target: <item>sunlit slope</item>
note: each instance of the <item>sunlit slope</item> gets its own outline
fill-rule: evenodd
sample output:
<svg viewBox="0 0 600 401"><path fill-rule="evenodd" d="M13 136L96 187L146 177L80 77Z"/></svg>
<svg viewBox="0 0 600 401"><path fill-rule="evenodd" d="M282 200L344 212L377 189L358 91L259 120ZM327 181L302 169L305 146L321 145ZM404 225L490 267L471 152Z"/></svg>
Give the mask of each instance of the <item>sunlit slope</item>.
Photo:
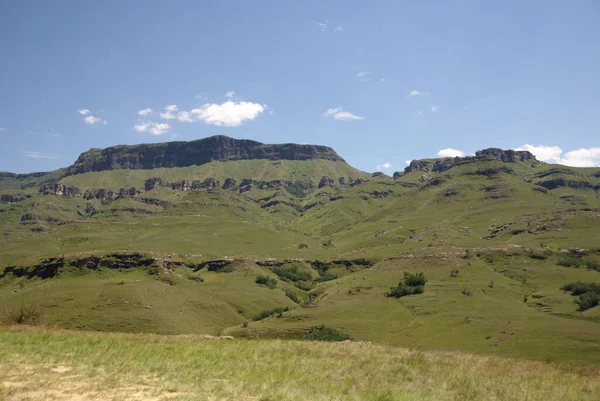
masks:
<svg viewBox="0 0 600 401"><path fill-rule="evenodd" d="M224 161L214 161L198 166L181 167L138 170L111 170L73 175L63 178L60 182L66 185L74 185L82 190L100 188L104 188L116 191L123 187L134 187L143 189L145 180L155 177L161 178L169 182L203 180L210 178L217 179L222 186L224 181L229 178L240 182L244 179L265 180L263 181L282 180L296 182L307 182L317 186L323 176L330 177L336 181L341 177L348 179L367 178L371 175L354 168L343 161L334 161L318 159L301 161L295 160L259 160Z"/></svg>
<svg viewBox="0 0 600 401"><path fill-rule="evenodd" d="M549 189L539 185L531 178L539 174L535 170L526 175L520 169L527 168L520 163L509 164L505 163L476 162L439 174L412 172L395 181L397 185L415 184L398 197L392 197L386 205L332 238L334 244L342 251L349 251L359 246L378 247L398 246L402 249L432 245L484 245L499 242L534 245L573 246L597 246L600 233L600 199L593 180L595 171L583 170L592 187L561 186ZM543 172L551 171L552 166L537 164Z"/></svg>
<svg viewBox="0 0 600 401"><path fill-rule="evenodd" d="M426 249L416 251L383 261L373 267L326 283L314 290L317 298L308 306L257 322L251 322L247 328L237 327L225 331L236 336L263 337L299 337L307 328L323 324L330 325L359 339L398 346L431 349L459 349L465 351L554 360L577 360L600 361L600 311L596 307L583 312L578 311L573 296L559 289L565 284L574 281L598 281L600 273L592 270L568 268L557 264L557 257L537 258L527 251L517 247L506 247L494 251ZM423 272L428 280L423 294L403 297L399 299L384 297L385 292L400 282L404 272Z"/></svg>

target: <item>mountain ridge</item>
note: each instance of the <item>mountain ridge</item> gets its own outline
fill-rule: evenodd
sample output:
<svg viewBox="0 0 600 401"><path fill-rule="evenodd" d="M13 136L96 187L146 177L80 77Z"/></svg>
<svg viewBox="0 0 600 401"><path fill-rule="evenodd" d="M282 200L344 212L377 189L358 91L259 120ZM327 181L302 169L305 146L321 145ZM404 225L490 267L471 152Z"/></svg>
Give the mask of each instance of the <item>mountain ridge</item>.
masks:
<svg viewBox="0 0 600 401"><path fill-rule="evenodd" d="M261 159L272 160L307 160L320 159L345 162L331 147L317 145L303 145L290 143L282 144L266 144L256 141L244 139L236 139L226 136L219 135L186 142L179 141L154 144L124 145L115 146L102 149L93 149L82 153L72 166L67 168L66 176L90 172L123 169L145 169L183 167L206 164L212 161L228 161Z"/></svg>

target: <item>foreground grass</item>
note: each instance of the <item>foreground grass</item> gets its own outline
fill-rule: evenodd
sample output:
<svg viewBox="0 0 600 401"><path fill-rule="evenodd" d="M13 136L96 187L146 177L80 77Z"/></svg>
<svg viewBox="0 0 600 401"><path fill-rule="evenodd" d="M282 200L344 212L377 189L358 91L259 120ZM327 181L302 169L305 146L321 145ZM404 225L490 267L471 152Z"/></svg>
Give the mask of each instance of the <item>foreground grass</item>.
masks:
<svg viewBox="0 0 600 401"><path fill-rule="evenodd" d="M380 346L362 342L324 343L316 342L249 340L207 341L191 336L174 336L111 334L20 328L0 328L0 398L10 400L40 399L107 400L325 400L600 400L600 368L587 365L583 368L558 364L457 353L426 352Z"/></svg>

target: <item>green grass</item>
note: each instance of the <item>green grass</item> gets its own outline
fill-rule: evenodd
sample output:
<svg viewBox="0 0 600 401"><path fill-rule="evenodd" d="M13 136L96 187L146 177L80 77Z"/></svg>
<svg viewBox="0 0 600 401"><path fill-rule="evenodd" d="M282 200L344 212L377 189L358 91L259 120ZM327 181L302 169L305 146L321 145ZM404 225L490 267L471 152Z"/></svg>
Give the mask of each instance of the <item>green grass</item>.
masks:
<svg viewBox="0 0 600 401"><path fill-rule="evenodd" d="M497 400L592 401L600 398L600 375L597 366L579 367L572 365L478 356L460 353L429 352L381 346L358 342L334 343L272 340L252 341L245 340L211 341L191 336L169 337L150 335L79 333L39 329L0 329L0 397L7 400L43 398L47 400L72 399L215 400L247 399L266 400L391 400L398 401Z"/></svg>

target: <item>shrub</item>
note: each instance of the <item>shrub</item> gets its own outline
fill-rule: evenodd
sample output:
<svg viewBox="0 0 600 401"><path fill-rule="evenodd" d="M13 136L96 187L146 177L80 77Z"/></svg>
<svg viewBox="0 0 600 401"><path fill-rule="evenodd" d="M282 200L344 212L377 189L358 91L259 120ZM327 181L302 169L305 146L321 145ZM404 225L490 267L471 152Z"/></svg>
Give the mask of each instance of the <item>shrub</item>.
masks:
<svg viewBox="0 0 600 401"><path fill-rule="evenodd" d="M325 271L321 273L319 278L318 281L322 282L334 280L338 278L337 274L334 273L329 271Z"/></svg>
<svg viewBox="0 0 600 401"><path fill-rule="evenodd" d="M313 287L313 283L311 282L302 281L298 281L292 284L294 285L294 286L304 291L310 291Z"/></svg>
<svg viewBox="0 0 600 401"><path fill-rule="evenodd" d="M287 307L278 307L273 309L265 310L263 311L254 316L252 320L255 321L259 321L276 314L280 315L285 312L289 310L289 308Z"/></svg>
<svg viewBox="0 0 600 401"><path fill-rule="evenodd" d="M275 267L271 270L278 276L285 281L297 282L295 281L311 281L312 277L311 272L299 269L297 265L292 266L288 267L285 266Z"/></svg>
<svg viewBox="0 0 600 401"><path fill-rule="evenodd" d="M404 273L404 279L403 279L405 284L412 287L417 286L423 286L425 285L427 281L423 273L412 274L405 272Z"/></svg>
<svg viewBox="0 0 600 401"><path fill-rule="evenodd" d="M14 310L9 310L6 314L5 319L7 324L15 324L36 325L40 323L42 319L43 315L42 311L37 305L33 304L22 304L18 309Z"/></svg>
<svg viewBox="0 0 600 401"><path fill-rule="evenodd" d="M494 288L494 281L490 281L490 283L488 285L489 288Z"/></svg>
<svg viewBox="0 0 600 401"><path fill-rule="evenodd" d="M471 290L467 288L463 288L461 291L462 294L466 296L471 296L472 294Z"/></svg>
<svg viewBox="0 0 600 401"><path fill-rule="evenodd" d="M405 272L404 277L399 283L397 287L391 287L389 292L383 294L387 297L399 298L404 296L420 294L424 293L424 286L427 281L423 273L414 274L410 274Z"/></svg>
<svg viewBox="0 0 600 401"><path fill-rule="evenodd" d="M298 304L299 304L302 302L299 298L295 292L289 289L285 289L285 295L293 301Z"/></svg>
<svg viewBox="0 0 600 401"><path fill-rule="evenodd" d="M588 292L579 296L579 298L575 302L579 305L579 310L583 311L591 308L597 306L600 302L600 295L595 292Z"/></svg>
<svg viewBox="0 0 600 401"><path fill-rule="evenodd" d="M277 285L277 281L273 278L269 276L263 275L258 275L256 278L255 282L260 285L264 285L271 289L275 289Z"/></svg>
<svg viewBox="0 0 600 401"><path fill-rule="evenodd" d="M529 257L533 259L546 260L548 257L548 255L542 252L536 251L534 251L529 254Z"/></svg>
<svg viewBox="0 0 600 401"><path fill-rule="evenodd" d="M248 327L248 323L246 320L244 323L243 321L242 328L247 328Z"/></svg>
<svg viewBox="0 0 600 401"><path fill-rule="evenodd" d="M558 262L559 265L567 267L572 267L576 268L585 267L596 270L600 270L600 264L594 261L576 256L572 255L560 255Z"/></svg>
<svg viewBox="0 0 600 401"><path fill-rule="evenodd" d="M456 269L452 269L450 273L450 277L454 277L454 278L459 276L460 270Z"/></svg>
<svg viewBox="0 0 600 401"><path fill-rule="evenodd" d="M570 291L573 296L581 295L587 293L593 293L600 294L600 283L585 282L577 281L578 282L573 282L566 284L561 287L561 290L566 291Z"/></svg>
<svg viewBox="0 0 600 401"><path fill-rule="evenodd" d="M323 325L321 326L313 327L309 333L305 337L306 340L311 341L322 341L337 342L341 341L352 340L350 336L336 329L328 327Z"/></svg>

